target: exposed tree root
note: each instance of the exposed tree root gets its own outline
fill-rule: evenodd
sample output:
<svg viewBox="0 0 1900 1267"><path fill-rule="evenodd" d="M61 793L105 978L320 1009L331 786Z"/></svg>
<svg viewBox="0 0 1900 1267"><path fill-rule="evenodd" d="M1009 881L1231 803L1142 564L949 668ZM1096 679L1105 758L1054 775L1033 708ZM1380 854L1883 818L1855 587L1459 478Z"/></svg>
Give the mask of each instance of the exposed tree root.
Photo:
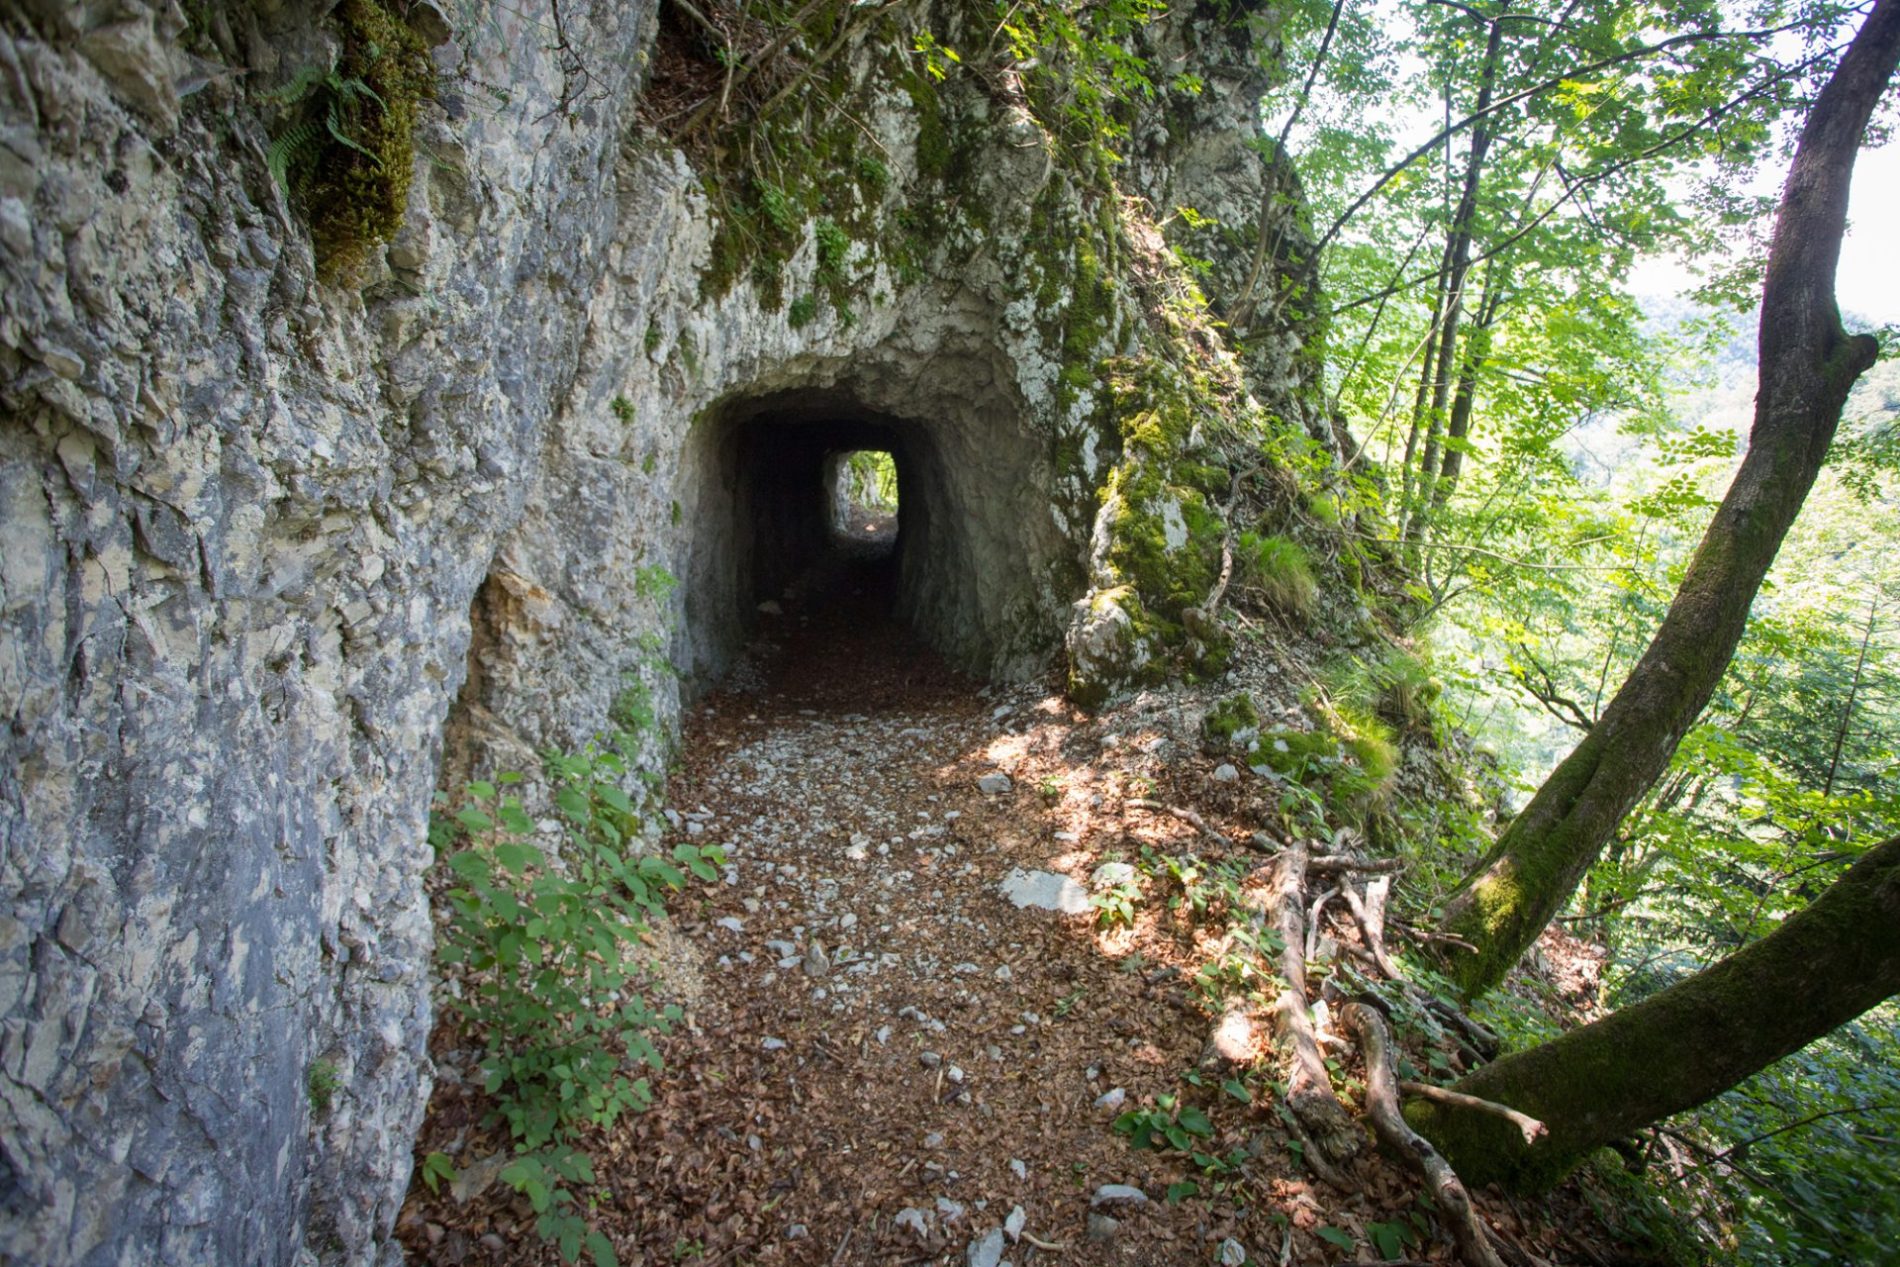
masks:
<svg viewBox="0 0 1900 1267"><path fill-rule="evenodd" d="M1366 1004L1351 1001L1342 1008L1342 1023L1358 1036L1365 1056L1368 1111L1378 1137L1424 1180L1450 1228L1465 1267L1506 1267L1491 1243L1460 1178L1437 1150L1405 1122L1400 1105L1399 1082L1394 1064L1390 1035L1383 1016Z"/></svg>
<svg viewBox="0 0 1900 1267"><path fill-rule="evenodd" d="M1381 974L1391 981L1403 981L1402 975L1386 949L1384 937L1385 908L1391 882L1389 877L1382 876L1368 883L1366 898L1362 900L1350 884L1341 885L1341 892L1361 931L1367 952Z"/></svg>
<svg viewBox="0 0 1900 1267"><path fill-rule="evenodd" d="M1301 1147L1301 1157L1308 1168L1322 1182L1339 1192L1350 1192L1351 1188L1347 1181L1326 1157L1299 1122L1297 1117L1288 1115L1284 1120L1290 1132Z"/></svg>
<svg viewBox="0 0 1900 1267"><path fill-rule="evenodd" d="M1287 1106L1312 1138L1311 1149L1329 1163L1342 1163L1358 1152L1362 1134L1335 1095L1312 1025L1305 975L1304 894L1307 853L1304 842L1292 842L1277 861L1267 900L1272 922L1282 941L1281 975L1286 984L1276 1003L1276 1018L1281 1044L1289 1050L1291 1065L1288 1075Z"/></svg>
<svg viewBox="0 0 1900 1267"><path fill-rule="evenodd" d="M1123 802L1125 806L1171 816L1192 826L1209 839L1224 846L1232 846L1232 840L1209 825L1203 817L1194 810L1144 798L1130 798Z"/></svg>
<svg viewBox="0 0 1900 1267"><path fill-rule="evenodd" d="M1406 865L1405 860L1398 858L1390 858L1374 860L1361 859L1347 855L1319 855L1308 860L1308 869L1315 871L1350 871L1365 874L1387 874L1402 871Z"/></svg>

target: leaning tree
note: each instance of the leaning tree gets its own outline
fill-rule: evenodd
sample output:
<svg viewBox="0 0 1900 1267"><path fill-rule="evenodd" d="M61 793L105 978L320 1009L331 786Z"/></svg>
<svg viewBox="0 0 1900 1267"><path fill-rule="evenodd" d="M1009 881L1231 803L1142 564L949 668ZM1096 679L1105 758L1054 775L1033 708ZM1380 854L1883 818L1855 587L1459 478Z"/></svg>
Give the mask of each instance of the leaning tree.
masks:
<svg viewBox="0 0 1900 1267"><path fill-rule="evenodd" d="M1759 328L1759 386L1748 452L1701 542L1672 605L1641 660L1583 740L1551 774L1448 901L1442 928L1448 946L1469 945L1448 954L1446 970L1469 997L1498 984L1566 902L1629 810L1666 768L1680 740L1709 702L1742 636L1754 597L1822 465L1850 390L1879 354L1874 337L1846 334L1839 319L1834 280L1845 227L1853 165L1867 125L1900 60L1900 0L1877 0L1808 114L1786 182L1768 258Z"/></svg>

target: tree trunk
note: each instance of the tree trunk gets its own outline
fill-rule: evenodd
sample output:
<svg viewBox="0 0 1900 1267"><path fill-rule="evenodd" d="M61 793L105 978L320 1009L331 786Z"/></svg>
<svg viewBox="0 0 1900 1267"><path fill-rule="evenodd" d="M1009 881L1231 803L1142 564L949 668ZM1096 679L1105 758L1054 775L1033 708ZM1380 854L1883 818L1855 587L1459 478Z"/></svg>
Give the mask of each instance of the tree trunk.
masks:
<svg viewBox="0 0 1900 1267"><path fill-rule="evenodd" d="M1428 352L1422 372L1412 432L1415 438L1424 424L1425 444L1416 472L1417 506L1412 503L1411 447L1408 443L1407 501L1400 531L1401 540L1417 536L1440 460L1439 453L1460 330L1478 199L1489 149L1498 125L1486 112L1492 103L1502 45L1503 23L1501 15L1491 20L1475 113L1483 116L1474 128L1457 207L1448 228L1448 240L1440 270L1435 345Z"/></svg>
<svg viewBox="0 0 1900 1267"><path fill-rule="evenodd" d="M1474 410L1478 381L1489 355L1490 331L1501 305L1502 287L1497 284L1496 274L1501 256L1494 256L1486 263L1484 280L1481 286L1483 296L1469 334L1456 390L1451 403L1442 462L1431 494L1435 513L1447 505L1460 477Z"/></svg>
<svg viewBox="0 0 1900 1267"><path fill-rule="evenodd" d="M1900 992L1900 836L1869 850L1814 902L1771 934L1702 972L1642 1002L1528 1051L1507 1056L1459 1081L1455 1091L1508 1106L1542 1121L1547 1132L1532 1143L1507 1119L1430 1099L1408 1102L1406 1118L1442 1150L1461 1176L1474 1187L1496 1181L1524 1191L1554 1185L1589 1152L1655 1122L1700 1104Z"/></svg>
<svg viewBox="0 0 1900 1267"><path fill-rule="evenodd" d="M1446 969L1469 997L1494 987L1560 909L1632 805L1665 769L1676 747L1712 695L1742 634L1753 598L1822 463L1850 389L1878 355L1872 336L1847 336L1840 323L1833 289L1854 160L1869 117L1900 60L1900 0L1878 0L1807 119L1784 191L1770 252L1759 331L1760 386L1749 450L1649 648L1589 734L1556 769L1448 902L1443 930L1479 948L1447 957Z"/></svg>

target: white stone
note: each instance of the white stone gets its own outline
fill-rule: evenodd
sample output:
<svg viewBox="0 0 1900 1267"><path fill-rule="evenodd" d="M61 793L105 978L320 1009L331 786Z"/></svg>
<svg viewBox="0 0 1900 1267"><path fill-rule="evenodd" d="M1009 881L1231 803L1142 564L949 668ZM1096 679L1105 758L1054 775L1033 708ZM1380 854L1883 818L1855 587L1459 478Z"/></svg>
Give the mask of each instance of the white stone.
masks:
<svg viewBox="0 0 1900 1267"><path fill-rule="evenodd" d="M1044 871L1027 871L1017 868L1011 870L1000 884L1002 894L1020 908L1035 908L1069 914L1081 914L1092 910L1086 890L1071 877Z"/></svg>

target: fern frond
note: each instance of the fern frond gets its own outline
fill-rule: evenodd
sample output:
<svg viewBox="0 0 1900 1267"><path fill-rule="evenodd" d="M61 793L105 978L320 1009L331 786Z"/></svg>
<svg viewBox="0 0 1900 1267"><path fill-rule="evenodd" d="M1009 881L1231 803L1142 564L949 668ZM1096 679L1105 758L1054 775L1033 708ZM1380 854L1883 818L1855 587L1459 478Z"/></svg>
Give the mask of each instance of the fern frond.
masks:
<svg viewBox="0 0 1900 1267"><path fill-rule="evenodd" d="M293 106L307 99L318 87L335 76L333 70L312 64L302 67L288 84L274 91L264 94L264 99L278 106Z"/></svg>
<svg viewBox="0 0 1900 1267"><path fill-rule="evenodd" d="M386 113L388 109L387 103L369 84L360 78L335 78L329 86L338 98L352 102L357 96L362 95L369 97Z"/></svg>
<svg viewBox="0 0 1900 1267"><path fill-rule="evenodd" d="M289 169L292 164L315 152L324 132L315 120L306 120L289 126L273 140L267 152L267 166L273 178L286 195L290 194Z"/></svg>
<svg viewBox="0 0 1900 1267"><path fill-rule="evenodd" d="M338 99L332 99L325 116L325 122L328 132L337 142L367 158L379 171L384 165L380 158L349 135L344 125L347 121L342 118Z"/></svg>

